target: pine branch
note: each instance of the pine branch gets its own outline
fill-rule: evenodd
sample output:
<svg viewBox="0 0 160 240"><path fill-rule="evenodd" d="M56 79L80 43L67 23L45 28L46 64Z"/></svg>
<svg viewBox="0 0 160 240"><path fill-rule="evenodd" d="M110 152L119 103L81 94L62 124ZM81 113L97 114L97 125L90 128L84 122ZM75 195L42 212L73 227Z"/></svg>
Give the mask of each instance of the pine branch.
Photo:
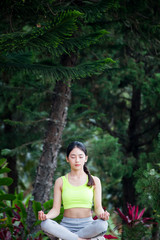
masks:
<svg viewBox="0 0 160 240"><path fill-rule="evenodd" d="M57 3L57 7L55 4L53 7L50 5L50 9L54 9L53 10L54 13L58 13L61 11L67 11L68 9L72 10L76 10L81 12L84 13L85 17L84 17L86 22L91 22L89 23L97 22L98 19L103 19L106 12L112 10L112 12L120 7L119 1L117 0L103 0L95 2L87 1L82 1L82 3L78 5L76 2L72 1L70 3L66 3L66 5L64 0L63 5L60 1L59 6Z"/></svg>
<svg viewBox="0 0 160 240"><path fill-rule="evenodd" d="M24 51L26 48L31 49L38 50L45 49L56 48L58 45L63 43L65 39L67 39L72 35L75 30L77 30L77 26L76 22L78 17L79 17L83 14L77 11L66 11L68 12L64 12L59 15L55 17L54 21L42 26L33 28L34 29L30 32L24 33L16 33L4 34L0 35L0 52L6 53L8 52L21 51L19 50Z"/></svg>
<svg viewBox="0 0 160 240"><path fill-rule="evenodd" d="M95 44L99 42L100 38L105 40L106 35L110 33L103 29L91 34L83 36L80 36L73 38L74 37L63 39L63 42L59 43L58 45L54 44L49 44L49 41L48 44L47 48L45 39L41 39L41 45L38 38L37 42L36 48L34 44L33 49L34 50L39 50L43 51L44 50L52 54L52 56L59 56L65 53L69 54L71 52L75 52L78 50L80 50L90 46L90 45ZM24 55L23 57L23 52L19 52L21 58L24 57L29 57L29 53L24 53ZM30 46L28 47L27 45L24 50L26 50L28 51L32 49L32 47L30 43L29 42ZM1 45L0 47L1 49ZM31 55L30 56L31 58Z"/></svg>
<svg viewBox="0 0 160 240"><path fill-rule="evenodd" d="M159 131L159 127L160 121L158 120L157 119L154 123L150 124L150 126L143 131L137 134L135 134L135 136L138 140L138 138L142 138L142 140L140 140L140 143L135 145L138 147L141 147L151 143L155 138L156 137L158 136ZM147 134L147 137L144 136Z"/></svg>
<svg viewBox="0 0 160 240"><path fill-rule="evenodd" d="M11 61L11 60L7 62L0 61L0 67L5 70L14 71L24 71L27 73L37 74L41 74L45 77L49 77L53 80L62 80L62 79L66 81L70 79L75 80L73 79L78 79L90 76L99 74L104 70L111 67L107 64L114 63L113 59L107 58L106 59L94 61L95 62L90 62L78 65L79 66L73 67L66 67L59 65L55 66L51 66L40 64L29 64L21 62L15 61Z"/></svg>
<svg viewBox="0 0 160 240"><path fill-rule="evenodd" d="M74 37L76 38L65 39L63 43L64 44L59 44L58 47L55 48L51 47L47 49L54 55L58 56L63 54L64 52L68 54L71 52L77 52L77 50L80 50L88 47L93 44L95 44L99 42L100 38L105 38L106 35L110 33L105 30L106 29L101 30L89 35Z"/></svg>
<svg viewBox="0 0 160 240"><path fill-rule="evenodd" d="M50 122L54 123L55 125L62 126L64 127L65 126L61 124L61 123L54 120L50 118L44 118L36 120L32 121L24 121L26 122L22 121L14 121L9 119L5 119L3 122L11 126L16 126L20 127L29 126L38 125L39 123Z"/></svg>
<svg viewBox="0 0 160 240"><path fill-rule="evenodd" d="M13 149L2 149L1 153L3 157L4 156L13 156L15 155L23 149L30 145L33 146L38 144L42 144L43 142L43 140L36 140L34 141L28 142L21 145Z"/></svg>

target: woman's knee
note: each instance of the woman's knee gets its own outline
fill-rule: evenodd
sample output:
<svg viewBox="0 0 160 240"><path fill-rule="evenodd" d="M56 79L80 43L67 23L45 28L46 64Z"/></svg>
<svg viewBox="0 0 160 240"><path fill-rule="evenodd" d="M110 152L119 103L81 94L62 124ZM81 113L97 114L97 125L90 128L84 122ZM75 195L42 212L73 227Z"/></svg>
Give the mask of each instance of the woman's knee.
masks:
<svg viewBox="0 0 160 240"><path fill-rule="evenodd" d="M50 226L51 225L55 223L56 222L50 219L48 219L41 222L41 229L45 231L45 230L49 228Z"/></svg>
<svg viewBox="0 0 160 240"><path fill-rule="evenodd" d="M103 221L103 226L105 233L107 231L108 227L108 222L107 221Z"/></svg>
<svg viewBox="0 0 160 240"><path fill-rule="evenodd" d="M47 227L49 220L49 219L42 221L40 225L41 225L41 229L44 230L45 230L46 226Z"/></svg>
<svg viewBox="0 0 160 240"><path fill-rule="evenodd" d="M98 228L100 232L106 232L108 228L108 222L101 219L97 219L99 220L95 220L97 227Z"/></svg>

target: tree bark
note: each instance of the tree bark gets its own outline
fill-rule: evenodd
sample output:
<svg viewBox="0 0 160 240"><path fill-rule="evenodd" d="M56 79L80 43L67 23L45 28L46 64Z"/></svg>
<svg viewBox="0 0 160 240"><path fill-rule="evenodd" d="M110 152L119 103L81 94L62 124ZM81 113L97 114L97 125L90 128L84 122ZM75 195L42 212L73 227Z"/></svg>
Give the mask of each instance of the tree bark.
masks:
<svg viewBox="0 0 160 240"><path fill-rule="evenodd" d="M54 174L57 164L57 155L59 151L61 142L62 133L66 123L67 113L71 95L70 82L65 83L64 81L57 81L55 87L52 100L52 105L49 124L48 128L44 142L43 150L38 167L37 172L36 178L34 186L33 193L34 200L42 203L42 204L48 200L50 195L50 191L53 185L53 178ZM32 209L32 202L30 201L28 209L27 223L29 230L33 224L36 220ZM75 62L74 56L69 57L68 55L64 55L62 59L63 65L68 66L72 66Z"/></svg>
<svg viewBox="0 0 160 240"><path fill-rule="evenodd" d="M57 162L57 155L60 148L61 137L66 121L68 106L70 98L70 89L68 85L61 81L58 81L56 84L55 91L52 102L52 109L48 129L44 143L43 151L38 168L36 180L34 186L33 194L34 198L35 201L39 201L43 203L49 199L50 191L52 187L53 183L53 175L56 168Z"/></svg>
<svg viewBox="0 0 160 240"><path fill-rule="evenodd" d="M128 130L128 145L126 149L126 156L130 155L131 154L135 157L136 161L135 165L133 167L132 175L130 176L124 176L122 180L123 196L123 202L122 206L124 214L125 213L127 213L127 203L134 205L136 204L136 199L135 188L133 172L137 169L137 165L139 153L139 150L137 146L138 144L138 139L136 135L137 131L138 131L139 125L138 121L141 102L141 94L140 89L135 86L133 86L132 97L132 101L130 113L130 120ZM122 235L122 239L125 240L123 234Z"/></svg>
<svg viewBox="0 0 160 240"><path fill-rule="evenodd" d="M137 139L137 134L139 126L139 114L141 102L141 93L140 89L135 86L133 86L132 97L132 103L130 113L130 120L128 130L128 136L129 142L127 150L128 153L132 153L135 158L138 159L138 155L139 155L137 146L139 141L138 137Z"/></svg>
<svg viewBox="0 0 160 240"><path fill-rule="evenodd" d="M157 225L153 225L152 233L152 237L151 240L159 240L160 238L160 231L159 233L160 229L160 228L158 224Z"/></svg>
<svg viewBox="0 0 160 240"><path fill-rule="evenodd" d="M140 89L135 86L133 86L132 97L132 101L130 113L130 120L128 130L128 145L126 149L126 156L131 154L135 157L136 161L136 163L133 167L133 173L137 168L138 156L139 154L137 144L138 146L138 139L136 135L137 131L139 127L138 118L138 114L140 110L141 98L141 94ZM132 173L132 176L124 176L122 180L123 190L123 211L126 212L127 210L127 202L133 205L136 204L136 200L135 189L134 178Z"/></svg>
<svg viewBox="0 0 160 240"><path fill-rule="evenodd" d="M8 158L7 156L8 167L12 170L8 173L8 177L11 177L13 179L13 183L8 187L8 190L9 194L14 194L16 189L17 193L18 191L17 187L18 185L18 174L17 167L16 156L9 156Z"/></svg>

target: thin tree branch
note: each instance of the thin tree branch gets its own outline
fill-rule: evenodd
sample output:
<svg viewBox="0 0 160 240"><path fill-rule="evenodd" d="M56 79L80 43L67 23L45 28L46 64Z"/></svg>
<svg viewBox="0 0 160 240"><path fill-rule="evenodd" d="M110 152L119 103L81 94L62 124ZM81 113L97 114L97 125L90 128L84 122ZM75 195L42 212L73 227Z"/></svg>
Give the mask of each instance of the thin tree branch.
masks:
<svg viewBox="0 0 160 240"><path fill-rule="evenodd" d="M137 134L135 134L136 139L137 138L141 137L146 134L150 132L150 131L154 131L152 130L159 126L159 121L157 121L147 129L144 130L144 131Z"/></svg>
<svg viewBox="0 0 160 240"><path fill-rule="evenodd" d="M47 2L47 6L53 16L56 16L57 14L58 13L54 13L50 7L48 3Z"/></svg>
<svg viewBox="0 0 160 240"><path fill-rule="evenodd" d="M14 31L12 23L12 18L13 8L10 16L9 18L10 24L10 26L13 33Z"/></svg>

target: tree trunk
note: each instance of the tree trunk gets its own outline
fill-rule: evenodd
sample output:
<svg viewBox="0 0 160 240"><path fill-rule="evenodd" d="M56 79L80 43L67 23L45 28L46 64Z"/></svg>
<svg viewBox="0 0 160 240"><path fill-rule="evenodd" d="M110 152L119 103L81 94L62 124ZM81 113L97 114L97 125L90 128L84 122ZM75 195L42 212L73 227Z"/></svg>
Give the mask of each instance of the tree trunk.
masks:
<svg viewBox="0 0 160 240"><path fill-rule="evenodd" d="M137 144L138 146L139 139L137 138L137 134L139 127L139 121L138 123L139 118L139 114L141 102L141 93L140 89L135 86L133 86L132 97L132 103L130 113L130 119L128 131L128 136L129 142L127 150L127 153L132 153L134 157L138 160L138 156L139 154Z"/></svg>
<svg viewBox="0 0 160 240"><path fill-rule="evenodd" d="M157 225L153 225L152 233L152 237L151 240L159 240L160 238L160 234L159 230L160 230L158 223Z"/></svg>
<svg viewBox="0 0 160 240"><path fill-rule="evenodd" d="M71 94L70 87L70 82L65 83L64 81L57 81L54 91L52 101L52 105L49 124L48 128L44 142L43 151L40 159L33 191L33 196L35 201L41 202L42 204L48 200L50 195L50 191L53 185L53 178L57 163L57 155L59 151L61 142L62 133L65 126L66 122L67 113ZM31 227L36 220L32 208L32 201L30 201L28 209L27 223L29 230ZM62 61L63 65L68 66L72 66L74 58L64 55Z"/></svg>
<svg viewBox="0 0 160 240"><path fill-rule="evenodd" d="M12 170L8 173L8 177L11 177L13 179L13 183L8 187L8 190L9 194L14 194L16 189L17 193L18 191L17 187L18 185L18 173L17 169L16 156L9 156L8 158L7 156L8 167Z"/></svg>
<svg viewBox="0 0 160 240"><path fill-rule="evenodd" d="M70 96L70 89L64 82L60 81L58 81L55 88L55 92L53 96L52 110L49 124L48 129L44 143L43 151L38 168L36 180L34 186L33 196L35 201L39 201L43 203L49 199L50 191L52 187L53 183L53 175L56 168L57 163L56 158L57 160L57 156L60 146L61 138L64 127L65 126L68 107Z"/></svg>
<svg viewBox="0 0 160 240"><path fill-rule="evenodd" d="M140 89L135 86L133 86L132 97L132 101L130 113L130 120L128 130L128 145L126 149L126 156L131 154L135 157L136 161L136 163L133 167L132 175L130 176L124 176L122 180L123 190L123 203L122 208L123 206L123 212L126 213L127 211L127 203L134 205L136 204L136 199L135 188L133 172L137 169L138 156L139 154L137 144L138 146L138 139L136 135L137 131L139 127L138 118L138 114L140 110L141 98L141 94ZM122 235L122 239L125 240L123 234Z"/></svg>
<svg viewBox="0 0 160 240"><path fill-rule="evenodd" d="M136 203L135 190L134 184L134 180L133 176L130 177L124 176L122 180L123 190L123 212L126 213L127 211L127 203L129 203L133 205L137 204Z"/></svg>

